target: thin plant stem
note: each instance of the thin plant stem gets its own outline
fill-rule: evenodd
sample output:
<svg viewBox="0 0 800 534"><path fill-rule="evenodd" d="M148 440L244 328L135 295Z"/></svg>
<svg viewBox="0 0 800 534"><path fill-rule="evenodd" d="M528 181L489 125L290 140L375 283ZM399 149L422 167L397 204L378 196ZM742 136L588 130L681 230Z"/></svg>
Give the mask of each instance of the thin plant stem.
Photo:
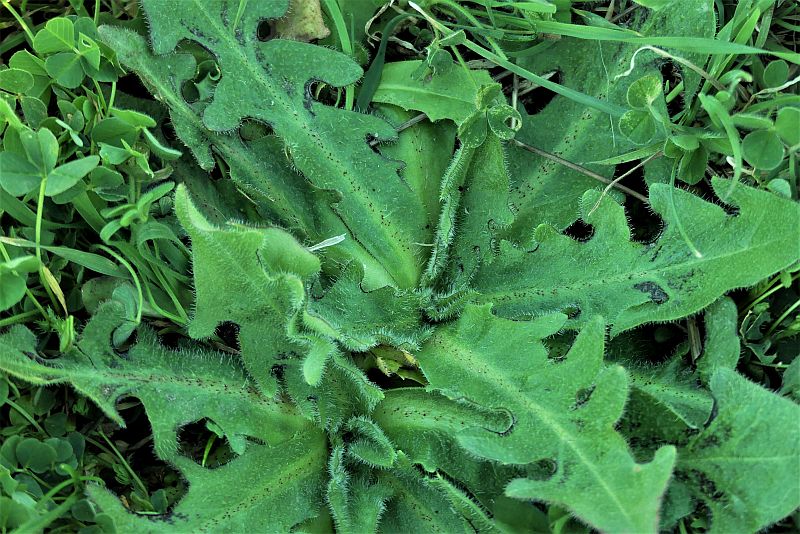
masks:
<svg viewBox="0 0 800 534"><path fill-rule="evenodd" d="M611 184L613 181L586 168L555 155L517 140L511 141L516 145L528 151L551 160L560 164L577 172L606 184ZM649 199L640 193L620 184L614 184L615 188L639 200L644 203L649 205Z"/></svg>

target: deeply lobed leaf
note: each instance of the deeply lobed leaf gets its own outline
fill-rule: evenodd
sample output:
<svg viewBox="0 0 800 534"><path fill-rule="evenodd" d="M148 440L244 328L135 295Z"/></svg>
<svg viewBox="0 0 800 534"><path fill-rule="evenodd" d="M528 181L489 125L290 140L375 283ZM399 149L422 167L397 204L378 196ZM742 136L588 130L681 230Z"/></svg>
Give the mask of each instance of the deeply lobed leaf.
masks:
<svg viewBox="0 0 800 534"><path fill-rule="evenodd" d="M651 244L633 242L623 209L610 198L603 198L592 213L600 193L589 190L582 199L582 219L593 227L593 236L584 242L576 241L547 225L540 225L534 233L535 247L528 252L504 242L496 259L476 276L473 286L480 292L476 302L494 302L497 313L507 317L521 317L568 309L577 313L568 324L574 327L587 323L594 314L602 314L612 326L612 335L648 322L673 320L701 310L729 290L750 285L800 260L800 246L795 229L800 227L800 206L789 200L739 184L733 187L726 180L716 179L712 182L717 193L723 195L733 189L726 202L737 209L736 215L729 215L719 206L678 189L655 183L651 189L651 207L665 221L661 235ZM687 240L695 245L701 256L694 256Z"/></svg>
<svg viewBox="0 0 800 534"><path fill-rule="evenodd" d="M284 142L297 169L317 188L334 190L341 194L334 207L352 235L387 270L398 287L409 288L415 286L421 271L422 251L416 243L427 243L424 217L415 194L398 176L398 165L382 158L369 148L368 139L389 140L397 135L389 125L376 117L326 106L312 99L307 86L313 81L321 81L334 86L343 86L354 82L361 74L360 68L343 54L304 43L277 39L261 43L256 36L260 20L280 18L287 9L287 1L273 0L252 5L236 20L238 0L144 0L143 6L150 23L153 47L157 54L171 53L181 40L190 39L202 45L216 56L222 75L211 103L203 112L203 123L212 131L229 131L237 128L243 119L252 118L266 122Z"/></svg>
<svg viewBox="0 0 800 534"><path fill-rule="evenodd" d="M488 306L468 307L457 321L438 330L423 347L418 358L431 387L453 399L466 400L491 409L507 411L514 420L513 426L501 434L470 428L458 434L459 443L474 454L504 463L519 464L545 463L551 466L550 476L542 480L528 478L513 480L506 490L509 495L519 498L538 499L565 505L575 514L600 529L619 531L655 531L660 500L676 458L674 447L660 449L651 463L642 466L635 462L622 438L612 427L621 414L627 395L627 376L620 366L604 368L602 364L604 329L601 319L591 320L579 335L566 358L560 362L549 360L541 339L558 331L566 318L561 315L545 316L533 322L515 322L493 316Z"/></svg>

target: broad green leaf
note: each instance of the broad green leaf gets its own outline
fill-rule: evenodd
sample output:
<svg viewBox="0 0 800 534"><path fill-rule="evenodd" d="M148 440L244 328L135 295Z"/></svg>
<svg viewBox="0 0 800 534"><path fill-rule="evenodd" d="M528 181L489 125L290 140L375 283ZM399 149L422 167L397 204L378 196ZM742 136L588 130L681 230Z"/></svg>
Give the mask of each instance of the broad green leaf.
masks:
<svg viewBox="0 0 800 534"><path fill-rule="evenodd" d="M394 492L388 502L377 532L382 533L421 532L432 532L452 534L461 532L470 533L475 531L468 521L454 509L451 502L442 492L417 470L401 455L398 460L398 468L378 473L379 481Z"/></svg>
<svg viewBox="0 0 800 534"><path fill-rule="evenodd" d="M11 195L18 197L22 196L32 191L38 187L42 179L42 175L38 168L31 163L25 158L9 151L0 152L0 182L0 186Z"/></svg>
<svg viewBox="0 0 800 534"><path fill-rule="evenodd" d="M212 470L202 467L185 457L175 462L189 484L188 494L175 507L169 516L162 518L132 514L112 494L96 485L89 486L89 494L105 513L112 517L118 532L168 533L183 532L249 532L288 532L296 525L317 514L323 504L321 492L324 480L326 452L324 433L309 429L288 441L274 446L251 444L245 454L223 466Z"/></svg>
<svg viewBox="0 0 800 534"><path fill-rule="evenodd" d="M478 407L452 401L435 391L427 391L422 388L398 388L386 391L384 398L371 416L397 446L406 453L413 462L422 465L426 471L433 472L439 469L449 471L453 469L460 470L466 467L468 455L458 447L454 439L456 434L466 428L481 427L500 433L507 431L513 422L503 412L491 413Z"/></svg>
<svg viewBox="0 0 800 534"><path fill-rule="evenodd" d="M174 462L179 458L177 436L180 426L205 418L212 420L221 428L234 449L244 449L249 436L273 445L286 441L299 431L308 431L305 420L290 405L261 396L249 381L246 374L233 358L221 354L197 350L176 352L163 348L149 330L140 330L138 343L123 357L115 353L110 344L111 332L125 320L122 304L109 300L99 308L95 317L85 328L77 347L56 359L46 360L30 357L36 354L36 338L27 328L16 326L0 337L0 368L5 372L35 384L45 385L67 383L97 404L110 419L124 427L124 422L115 405L121 397L131 395L141 399L152 425L155 450L162 459Z"/></svg>
<svg viewBox="0 0 800 534"><path fill-rule="evenodd" d="M649 74L659 75L658 68L664 59L647 50L637 53L633 71L627 76L622 76L631 68L631 60L639 45L617 43L563 37L545 51L530 58L520 58L520 65L540 75L556 72L562 85L622 106L626 105L627 88L635 81ZM619 120L561 96L556 96L544 109L534 114L523 113L522 128L516 136L517 140L582 166L606 178L612 178L615 167L591 163L633 151L637 148L619 133ZM511 179L510 203L517 214L508 238L526 244L533 229L541 223L551 224L560 229L568 227L578 216L581 196L587 189L600 186L599 182L559 163L512 145L508 151L508 162ZM648 15L644 23L635 17L631 27L645 36L712 37L716 30L712 0L683 0ZM688 105L692 100L701 80L693 71L680 68L685 88L684 100ZM701 65L705 63L704 55L679 52L679 56ZM548 94L539 89L531 97L531 104L536 105L539 98L547 98ZM585 31L594 32L598 29L584 27Z"/></svg>
<svg viewBox="0 0 800 534"><path fill-rule="evenodd" d="M284 142L295 166L315 187L336 191L342 195L333 206L354 237L391 275L396 286L402 289L415 286L422 271L425 251L419 246L425 233L425 217L413 192L398 176L399 165L382 158L370 149L368 138L387 141L397 136L391 126L375 117L326 106L306 96L305 86L314 79L333 86L343 86L356 82L362 70L346 56L322 47L278 39L262 42L257 39L257 23L266 18L279 18L286 12L286 3L280 1L260 2L245 11L235 31L229 13L236 13L239 0L147 0L142 4L149 20L153 47L156 54L171 53L181 39L192 39L216 56L222 75L211 104L203 111L203 124L213 131L224 132L237 128L243 119L251 118L267 122ZM262 58L271 58L268 67Z"/></svg>
<svg viewBox="0 0 800 534"><path fill-rule="evenodd" d="M567 324L573 327L586 323L593 314L603 314L613 326L612 335L647 322L673 320L701 310L729 290L752 285L800 259L800 245L795 230L800 224L800 208L795 202L739 184L734 187L728 203L739 210L736 216L727 215L722 208L679 189L671 190L668 185L653 184L650 196L652 209L662 217L666 225L661 235L651 245L632 242L623 208L609 198L603 198L594 212L590 214L598 199L598 192L588 191L582 200L583 220L595 230L590 240L580 242L560 234L552 226L542 225L536 229L534 249L528 251L503 243L496 259L478 273L472 285L482 294L475 297L478 302L493 302L498 314L508 317L521 317L577 307L580 313ZM716 179L712 182L718 195L731 189L729 181ZM702 257L695 256L679 231L679 223ZM674 209L670 205L671 196L674 200Z"/></svg>
<svg viewBox="0 0 800 534"><path fill-rule="evenodd" d="M457 321L439 329L416 356L432 388L451 398L466 400L491 409L508 411L514 422L509 430L500 434L474 428L458 433L459 443L473 454L505 463L523 464L544 463L552 465L551 476L543 480L523 478L512 481L507 490L508 496L546 501L568 507L572 513L600 530L655 532L659 504L674 462L675 451L670 446L660 449L651 463L643 465L635 463L624 440L613 428L621 414L627 397L628 379L621 366L603 368L604 325L600 319L593 319L579 335L566 358L560 362L549 359L541 339L558 331L566 318L561 315L546 316L532 322L517 322L495 317L488 306L468 307Z"/></svg>
<svg viewBox="0 0 800 534"><path fill-rule="evenodd" d="M289 324L300 310L305 300L304 278L315 275L319 268L319 261L287 233L276 228L262 229L231 225L226 228L218 228L209 223L191 202L185 188L181 187L177 190L175 199L177 216L192 240L193 266L196 296L195 312L189 327L189 334L196 339L210 337L221 322L230 321L238 324L243 361L262 391L269 396L276 394L278 384L272 370L279 359L298 357L305 352L304 347L288 336Z"/></svg>
<svg viewBox="0 0 800 534"><path fill-rule="evenodd" d="M363 277L363 272L358 264L352 263L343 269L339 278L321 299L311 299L305 313L305 324L323 335L336 340L350 351L365 351L381 343L412 350L417 347L422 336L428 331L422 324L420 315L421 299L418 295L408 292L404 293L389 287L365 293L360 284Z"/></svg>
<svg viewBox="0 0 800 534"><path fill-rule="evenodd" d="M800 144L800 128L797 127L800 122L800 109L792 107L786 107L779 110L775 123L775 127L777 132L786 143L791 146Z"/></svg>
<svg viewBox="0 0 800 534"><path fill-rule="evenodd" d="M48 57L45 61L45 67L49 76L53 78L58 84L66 88L71 89L79 87L84 78L84 71L81 62L81 57L73 52L61 52Z"/></svg>
<svg viewBox="0 0 800 534"><path fill-rule="evenodd" d="M437 282L438 287L450 290L462 287L473 277L480 267L492 258L497 240L497 233L511 223L513 216L509 208L507 195L509 178L505 170L505 152L501 140L492 132L478 148L461 147L442 179L440 199L442 205L436 238L428 267L431 278L441 277Z"/></svg>
<svg viewBox="0 0 800 534"><path fill-rule="evenodd" d="M39 55L46 55L58 52L67 52L74 49L75 41L75 32L73 23L70 19L63 17L59 17L48 20L44 28L34 36L33 47Z"/></svg>
<svg viewBox="0 0 800 534"><path fill-rule="evenodd" d="M636 365L632 362L625 362L625 367L631 375L631 385L643 395L649 397L648 402L657 404L688 427L694 429L701 428L708 418L712 409L712 400L710 395L698 386L696 378L692 370L683 365L680 357L674 357L667 362L657 366L648 366Z"/></svg>
<svg viewBox="0 0 800 534"><path fill-rule="evenodd" d="M723 297L709 306L706 310L704 315L705 329L706 333L703 351L696 363L698 373L702 381L707 385L717 369L735 369L740 356L741 349L737 330L739 325L738 318L738 310L734 301L728 297Z"/></svg>
<svg viewBox="0 0 800 534"><path fill-rule="evenodd" d="M20 69L10 68L1 70L0 71L0 89L13 93L25 93L31 89L35 83L32 75L26 71Z"/></svg>
<svg viewBox="0 0 800 534"><path fill-rule="evenodd" d="M455 147L455 127L450 121L440 121L433 123L428 120L424 120L399 133L397 142L379 147L382 154L387 157L402 161L406 164L402 170L402 177L417 194L427 217L427 223L430 227L430 238L433 237L440 209L439 196L441 178L450 164ZM404 111L397 107L383 104L377 106L379 113L392 123L398 126L415 117L415 113Z"/></svg>
<svg viewBox="0 0 800 534"><path fill-rule="evenodd" d="M766 130L759 130L749 133L742 141L742 154L745 160L755 168L763 170L771 170L777 168L783 160L785 152L781 140L776 133Z"/></svg>
<svg viewBox="0 0 800 534"><path fill-rule="evenodd" d="M217 526L285 530L313 515L320 504L326 453L324 434L309 427L290 405L261 396L235 361L226 355L195 351L170 351L162 348L148 330L141 331L138 343L122 358L109 345L111 331L122 321L123 311L120 304L113 302L102 306L94 320L87 325L78 347L54 360L36 359L36 339L25 327L15 327L0 338L0 361L3 371L37 384L69 383L81 393L95 401L110 418L124 424L115 406L121 396L135 396L143 402L152 427L156 454L179 468L190 484L190 491L177 505L171 516L163 521L132 514L109 492L96 486L90 489L91 496L102 509L113 517L119 531L162 532L214 530ZM211 471L178 453L177 432L181 425L207 418L225 433L233 449L243 453L224 466ZM254 483L243 486L241 481L258 473ZM263 443L247 443L249 436Z"/></svg>
<svg viewBox="0 0 800 534"><path fill-rule="evenodd" d="M520 472L514 468L498 466L476 458L457 444L457 434L467 428L484 428L499 433L507 431L511 425L508 415L501 412L491 413L477 407L450 400L440 394L420 388L399 388L386 391L385 397L377 406L371 416L397 447L405 453L412 462L419 465L428 472L443 472L463 485L488 508L502 493L506 483Z"/></svg>
<svg viewBox="0 0 800 534"><path fill-rule="evenodd" d="M384 67L379 84L372 100L376 102L396 105L406 110L414 110L424 113L432 121L448 119L460 125L475 109L475 98L481 86L493 83L487 71L469 71L459 66L454 66L445 72L428 75L419 72L422 61L416 60L390 63Z"/></svg>
<svg viewBox="0 0 800 534"><path fill-rule="evenodd" d="M686 484L697 499L702 500L711 513L711 532L759 531L796 510L800 504L800 426L800 407L791 401L766 390L725 368L716 371L711 379L710 386L716 402L715 414L710 424L679 451L678 478Z"/></svg>
<svg viewBox="0 0 800 534"><path fill-rule="evenodd" d="M98 165L100 158L93 155L74 160L57 167L48 175L45 190L45 195L50 196L54 196L68 190L81 180Z"/></svg>
<svg viewBox="0 0 800 534"><path fill-rule="evenodd" d="M310 187L293 172L281 141L272 135L247 144L237 136L209 131L202 122L203 103L189 104L182 96L182 84L194 77L197 65L192 55L184 54L154 55L143 37L130 31L104 26L99 30L104 40L114 48L121 61L140 76L145 84L169 106L171 120L178 135L192 152L201 167L211 169L214 165L211 149L219 152L229 165L232 179L255 201L265 216L296 232L314 244L337 235L347 235L346 241L322 251L323 259L329 259L331 274L338 272L339 265L355 260L365 267L365 289L374 289L392 283L393 279L383 266L355 239L331 207L336 195L328 195Z"/></svg>

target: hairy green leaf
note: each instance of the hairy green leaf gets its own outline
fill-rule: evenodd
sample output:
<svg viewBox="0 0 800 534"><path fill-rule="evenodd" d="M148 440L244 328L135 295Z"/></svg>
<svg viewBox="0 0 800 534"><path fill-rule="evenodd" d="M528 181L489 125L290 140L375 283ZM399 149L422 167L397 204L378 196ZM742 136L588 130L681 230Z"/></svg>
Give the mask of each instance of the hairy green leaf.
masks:
<svg viewBox="0 0 800 534"><path fill-rule="evenodd" d="M442 289L449 291L465 286L482 264L492 259L496 244L496 232L511 223L512 215L508 205L508 175L505 168L504 149L502 141L492 133L477 148L462 146L456 154L450 166L443 176L440 195L441 209L437 232L426 275Z"/></svg>
<svg viewBox="0 0 800 534"><path fill-rule="evenodd" d="M800 506L800 427L792 422L800 421L800 406L754 384L729 369L718 369L711 378L710 385L715 401L715 413L710 424L679 451L678 479L688 486L695 497L703 501L711 512L711 532L730 532L739 530L758 531L786 516Z"/></svg>
<svg viewBox="0 0 800 534"><path fill-rule="evenodd" d="M97 486L90 486L89 493L93 500L114 519L117 531L155 533L218 531L286 531L316 514L322 504L321 488L323 484L326 453L324 434L311 430L277 446L252 445L246 454L219 468L212 470L199 466L187 458L181 458L176 462L186 478L191 488L186 497L180 501L170 515L162 519L132 514L124 508L116 497Z"/></svg>
<svg viewBox="0 0 800 534"><path fill-rule="evenodd" d="M620 366L604 368L602 364L604 329L601 319L592 320L579 335L564 362L550 361L540 339L559 331L565 319L562 315L547 316L530 323L510 321L493 316L488 306L468 307L457 321L440 329L423 347L417 358L431 386L451 398L468 400L487 408L508 410L514 422L512 429L500 434L472 428L458 434L459 443L474 454L501 462L519 464L544 463L552 466L549 479L524 478L512 481L506 490L510 496L548 501L566 506L579 517L602 530L655 531L661 495L670 476L675 453L671 446L659 450L651 463L642 465L635 462L622 438L614 429L627 397L627 376Z"/></svg>
<svg viewBox="0 0 800 534"><path fill-rule="evenodd" d="M630 75L622 77L631 68L636 45L562 37L546 51L521 62L524 67L540 75L551 73L560 76L559 82L566 86L624 106L628 85L647 74L657 74L658 63L663 59L650 51L639 51ZM523 126L517 136L518 140L571 162L585 166L592 171L608 178L612 177L615 167L596 165L591 163L622 154L637 148L619 133L619 120L557 94L541 112L523 115ZM513 145L509 149L509 167L511 175L511 203L517 213L508 237L527 244L527 232L541 223L551 224L560 229L569 226L579 215L580 196L588 189L599 185L597 181L561 164ZM715 26L711 0L685 0L648 16L644 21L635 16L632 25L641 35L658 36L712 36ZM691 70L674 65L681 70L685 88L685 102L690 103L701 79ZM680 55L701 65L705 59L700 54ZM546 98L539 89L534 95ZM533 106L539 101L531 97Z"/></svg>
<svg viewBox="0 0 800 534"><path fill-rule="evenodd" d="M453 64L446 72L429 74L423 71L423 61L406 61L387 64L383 70L380 83L373 97L373 101L399 106L406 110L415 110L424 113L432 121L448 119L460 125L475 109L475 98L480 87L492 83L491 76L485 71L470 71Z"/></svg>
<svg viewBox="0 0 800 534"><path fill-rule="evenodd" d="M310 98L305 86L315 79L334 86L343 86L355 82L362 70L347 57L339 53L304 43L277 39L261 43L257 37L258 22L266 18L278 18L286 12L287 3L281 0L265 1L249 6L235 27L231 15L236 12L238 0L146 0L142 3L149 20L154 51L158 54L171 53L182 39L190 39L210 50L217 58L222 75L211 103L203 112L203 123L211 130L221 132L233 130L247 117L265 121L285 143L295 166L316 187L338 191L341 195L334 207L352 234L386 269L400 289L415 286L421 272L422 260L418 243L424 242L425 222L415 195L399 177L397 164L383 159L369 148L368 139L391 140L397 135L389 125L376 117L329 107Z"/></svg>
<svg viewBox="0 0 800 534"><path fill-rule="evenodd" d="M431 230L430 235L432 239L437 222L439 211L439 194L441 178L451 161L454 150L456 129L453 123L444 120L433 123L427 120L423 120L410 127L405 129L399 133L397 142L380 146L380 151L384 156L404 162L402 177L418 195ZM378 106L379 113L398 128L415 117L414 113L404 111L397 107L385 104ZM429 246L431 244L427 242L421 245Z"/></svg>
<svg viewBox="0 0 800 534"><path fill-rule="evenodd" d="M76 348L54 360L41 359L37 354L35 336L26 328L17 326L0 338L3 371L33 383L45 385L68 382L78 391L92 400L115 422L124 426L124 421L114 405L122 396L131 395L141 399L151 421L156 452L163 459L174 460L177 456L177 432L181 426L205 418L213 420L224 432L234 449L244 449L246 437L254 437L273 445L290 438L293 434L307 427L297 410L287 404L260 396L243 371L231 357L207 351L170 351L160 346L152 333L146 330L140 332L139 341L124 358L116 354L109 345L112 331L124 321L124 311L121 304L111 301L98 309L96 318L87 325Z"/></svg>
<svg viewBox="0 0 800 534"><path fill-rule="evenodd" d="M114 48L122 62L139 76L155 95L169 107L171 121L179 137L190 149L201 167L209 169L215 166L212 150L223 156L230 169L231 178L253 198L263 215L308 240L310 245L338 235L348 235L349 231L330 206L336 195L327 195L311 186L290 168L282 142L274 137L266 137L247 143L239 137L208 130L203 123L202 114L207 102L188 103L182 95L181 86L193 78L198 63L191 54L178 53L159 56L153 54L144 38L127 30L105 26L99 29L105 41ZM356 240L349 236L343 242L323 250L324 255L331 258L334 265L355 260L362 264L365 270L365 283L368 288L382 287L394 281L383 266Z"/></svg>
<svg viewBox="0 0 800 534"><path fill-rule="evenodd" d="M648 405L653 402L669 412L671 416L678 419L684 424L693 429L701 428L710 415L712 407L712 400L710 395L698 387L696 378L692 370L685 367L679 357L674 357L668 362L654 367L638 366L633 363L627 363L626 368L631 374L632 386L649 398Z"/></svg>
<svg viewBox="0 0 800 534"><path fill-rule="evenodd" d="M226 228L217 228L210 224L191 202L185 189L180 187L176 194L176 212L192 240L193 259L196 294L195 314L189 328L190 335L196 338L210 337L221 322L230 321L238 324L243 361L263 392L271 396L277 392L277 381L273 373L273 366L280 360L303 355L306 350L298 338L291 338L289 328L305 301L304 279L316 274L319 268L319 260L284 231L276 228L262 229L231 225Z"/></svg>
<svg viewBox="0 0 800 534"><path fill-rule="evenodd" d="M723 368L734 370L739 359L741 348L737 332L738 324L738 311L735 303L730 297L724 297L711 304L706 310L704 316L706 334L703 352L697 361L697 371L703 382L707 384L717 369Z"/></svg>
<svg viewBox="0 0 800 534"><path fill-rule="evenodd" d="M417 348L421 338L428 332L422 325L420 316L421 296L408 292L400 292L392 288L386 287L366 293L361 286L363 275L360 265L351 262L343 271L339 278L322 297L309 302L305 315L305 324L320 333L338 341L346 348L353 351L365 351L381 343L409 349Z"/></svg>
<svg viewBox="0 0 800 534"><path fill-rule="evenodd" d="M128 513L114 496L99 487L91 487L92 498L113 517L120 531L169 532L176 528L184 530L214 529L215 525L270 528L280 524L284 530L312 515L321 502L320 490L326 453L324 434L309 426L292 405L261 396L234 359L222 354L193 350L171 351L161 347L149 330L140 331L138 343L122 358L109 347L111 332L125 319L121 304L112 302L103 305L94 320L88 324L77 347L55 360L45 360L36 355L36 338L25 327L17 327L0 337L0 359L3 371L37 384L68 383L98 404L110 418L125 425L114 404L123 396L135 396L141 400L150 420L157 455L180 469L191 485L189 493L163 522ZM178 453L177 432L182 425L207 418L222 430L233 448L243 454L224 466L211 471ZM241 480L255 472L260 473L257 483L242 487ZM262 444L249 443L248 438L258 439Z"/></svg>
<svg viewBox="0 0 800 534"><path fill-rule="evenodd" d="M730 289L751 285L800 259L800 245L794 229L800 226L800 208L795 202L739 184L727 201L739 211L736 215L728 215L721 207L680 190L656 183L651 189L651 205L666 223L662 234L651 244L632 242L623 208L609 198L604 198L592 213L599 196L595 191L586 192L582 201L582 219L593 227L593 236L585 242L576 241L547 225L536 228L534 250L524 251L504 242L495 261L479 272L473 286L482 294L475 299L479 302L494 302L497 313L507 317L527 316L576 307L580 315L570 320L569 327L584 324L595 314L602 314L613 326L612 335L647 322L672 320L699 311ZM728 181L716 178L713 183L717 193L727 192L731 187ZM681 233L681 229L702 256L696 257ZM674 196L674 207L669 204Z"/></svg>
<svg viewBox="0 0 800 534"><path fill-rule="evenodd" d="M398 459L398 466L394 469L379 474L379 480L394 492L389 500L378 531L387 533L402 532L435 532L444 534L474 532L473 528L467 520L453 508L450 500L434 485L414 468L406 458L400 455Z"/></svg>

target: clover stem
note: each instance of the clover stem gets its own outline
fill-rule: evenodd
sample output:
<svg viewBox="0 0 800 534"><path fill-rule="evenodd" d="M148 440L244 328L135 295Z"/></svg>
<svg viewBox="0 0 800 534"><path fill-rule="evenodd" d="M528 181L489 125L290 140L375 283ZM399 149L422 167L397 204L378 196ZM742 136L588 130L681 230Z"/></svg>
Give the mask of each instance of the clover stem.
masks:
<svg viewBox="0 0 800 534"><path fill-rule="evenodd" d="M112 108L113 108L115 97L117 86L116 82L112 82L111 87L110 97L109 98L108 105L109 113Z"/></svg>
<svg viewBox="0 0 800 534"><path fill-rule="evenodd" d="M45 433L44 429L43 429L31 415L15 402L9 399L5 399L5 404L12 408L25 418L29 422L36 428L39 433Z"/></svg>
<svg viewBox="0 0 800 534"><path fill-rule="evenodd" d="M36 311L30 311L0 320L0 328L18 322L23 319L36 314ZM30 289L26 287L26 294L30 299L41 315L47 320L48 318L44 309L33 294ZM11 259L2 242L0 242L0 253L6 262L11 260Z"/></svg>
<svg viewBox="0 0 800 534"><path fill-rule="evenodd" d="M35 224L35 244L36 256L41 264L41 246L40 248L41 231L43 216L43 211L44 199L47 182L47 175L43 175L40 185L37 203L36 219Z"/></svg>
<svg viewBox="0 0 800 534"><path fill-rule="evenodd" d="M108 445L115 456L119 459L126 470L131 475L131 479L145 497L149 497L149 493L145 485L113 443L105 434L102 430L98 430L98 433ZM100 444L94 440L86 440L96 445Z"/></svg>
<svg viewBox="0 0 800 534"><path fill-rule="evenodd" d="M47 182L47 175L43 173L38 195L35 228L35 244L36 256L39 263L38 269L40 280L52 303L57 306L57 298L53 295L41 258L41 232L43 216L44 201ZM45 318L47 319L47 314L42 310Z"/></svg>
<svg viewBox="0 0 800 534"><path fill-rule="evenodd" d="M769 337L786 318L794 311L800 306L800 299L799 299L782 313L773 323L767 331L765 337Z"/></svg>
<svg viewBox="0 0 800 534"><path fill-rule="evenodd" d="M23 19L19 14L10 4L8 0L2 0L2 4L12 15L16 20L22 28L28 37L31 43L33 44L34 36L30 29Z"/></svg>

